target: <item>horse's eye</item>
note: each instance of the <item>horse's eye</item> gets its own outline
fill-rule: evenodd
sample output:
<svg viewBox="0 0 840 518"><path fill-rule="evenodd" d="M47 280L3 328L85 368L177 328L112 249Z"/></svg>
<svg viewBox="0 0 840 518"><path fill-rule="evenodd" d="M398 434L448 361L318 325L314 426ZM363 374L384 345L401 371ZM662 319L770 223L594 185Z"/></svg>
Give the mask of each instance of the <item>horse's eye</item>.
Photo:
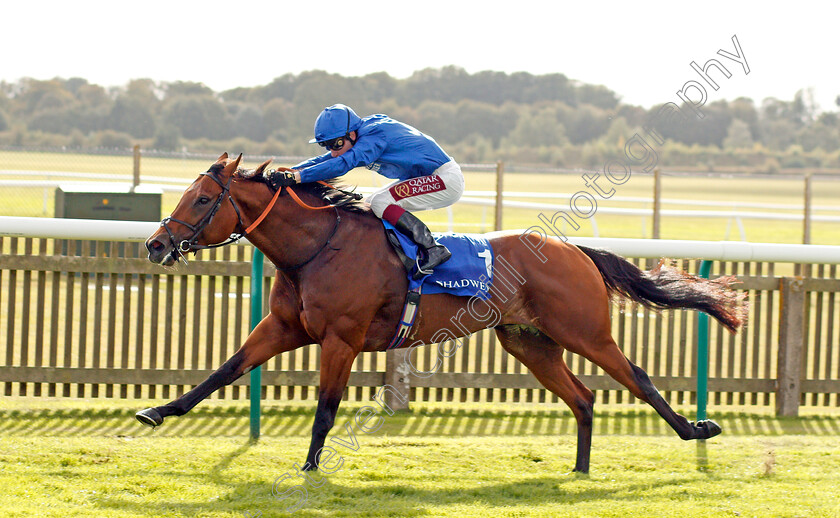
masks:
<svg viewBox="0 0 840 518"><path fill-rule="evenodd" d="M210 198L206 196L200 196L196 201L196 205L205 205L209 203L210 202Z"/></svg>

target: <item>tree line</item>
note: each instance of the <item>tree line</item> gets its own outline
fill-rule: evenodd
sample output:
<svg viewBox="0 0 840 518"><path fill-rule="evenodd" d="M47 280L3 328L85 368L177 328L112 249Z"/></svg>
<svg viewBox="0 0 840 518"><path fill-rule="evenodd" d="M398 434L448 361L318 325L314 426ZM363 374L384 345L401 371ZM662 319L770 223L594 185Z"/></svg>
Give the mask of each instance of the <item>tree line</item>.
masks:
<svg viewBox="0 0 840 518"><path fill-rule="evenodd" d="M383 112L414 126L438 140L449 153L463 162L505 161L571 167L598 167L622 154L624 142L654 121L658 132L667 139L661 150L662 165L707 169L737 167L771 172L783 168L811 167L840 168L840 117L836 111L819 111L809 90L800 90L791 101L768 98L759 103L749 98L714 102L703 107L704 119L681 120L656 118L658 106L647 108L622 103L619 94L599 85L581 83L558 73L542 75L485 71L471 74L457 66L421 70L405 79L396 79L383 72L352 78L320 71L282 75L266 85L217 92L198 82L158 82L151 79L135 79L120 87L104 87L80 78L41 80L26 78L13 83L0 82L0 145L125 148L139 143L145 148L207 152L233 150L266 155L311 155L320 151L307 144L315 118L323 107L340 101L353 107L361 115Z"/></svg>

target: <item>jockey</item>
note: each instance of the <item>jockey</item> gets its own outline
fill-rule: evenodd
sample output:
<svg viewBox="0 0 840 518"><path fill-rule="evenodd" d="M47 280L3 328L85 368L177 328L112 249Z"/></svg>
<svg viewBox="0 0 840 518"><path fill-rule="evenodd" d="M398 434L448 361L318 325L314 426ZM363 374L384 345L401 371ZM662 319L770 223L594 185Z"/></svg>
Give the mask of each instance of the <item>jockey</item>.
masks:
<svg viewBox="0 0 840 518"><path fill-rule="evenodd" d="M352 169L363 166L395 181L372 194L368 199L372 212L378 217L387 221L417 244L420 251L417 258L418 278L431 273L432 269L449 259L451 255L446 247L437 243L426 225L409 211L430 210L449 206L460 198L464 189L464 178L459 165L431 138L412 127L381 114L371 115L362 119L349 107L342 104L336 104L324 109L316 120L314 128L315 137L309 143L317 143L327 149L327 153L310 159L294 166L281 181L284 185L330 179L344 175Z"/></svg>

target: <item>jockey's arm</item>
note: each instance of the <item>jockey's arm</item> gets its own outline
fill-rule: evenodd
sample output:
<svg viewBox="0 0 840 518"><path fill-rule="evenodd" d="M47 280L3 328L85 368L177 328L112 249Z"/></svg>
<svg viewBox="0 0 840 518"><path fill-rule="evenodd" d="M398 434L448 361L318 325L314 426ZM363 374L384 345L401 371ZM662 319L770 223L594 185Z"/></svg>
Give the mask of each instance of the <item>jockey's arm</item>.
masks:
<svg viewBox="0 0 840 518"><path fill-rule="evenodd" d="M376 161L382 154L387 146L384 138L378 138L378 135L370 134L361 138L346 152L338 157L332 158L329 153L319 156L292 168L300 172L300 182L310 182L338 177L345 174L354 168L368 165Z"/></svg>
<svg viewBox="0 0 840 518"><path fill-rule="evenodd" d="M331 154L328 152L323 154L306 160L290 168L292 170L298 171L305 168L321 163L331 158Z"/></svg>

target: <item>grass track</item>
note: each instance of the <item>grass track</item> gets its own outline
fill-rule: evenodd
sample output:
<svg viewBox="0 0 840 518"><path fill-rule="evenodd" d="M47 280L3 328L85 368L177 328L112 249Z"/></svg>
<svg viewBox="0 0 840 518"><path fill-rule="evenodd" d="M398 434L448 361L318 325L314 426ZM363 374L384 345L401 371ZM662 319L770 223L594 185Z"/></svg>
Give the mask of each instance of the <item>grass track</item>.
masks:
<svg viewBox="0 0 840 518"><path fill-rule="evenodd" d="M330 476L312 475L319 487L306 486L309 497L294 516L410 517L441 516L592 516L651 517L702 513L711 516L840 516L836 490L840 483L840 415L820 415L784 420L769 415L728 413L717 415L725 434L706 442L705 452L694 442L681 442L656 415L645 410L608 409L597 412L591 476L570 474L575 452L574 422L568 411L549 405L416 405L412 412L386 416L382 427L368 435L356 429L357 451L334 443L344 463ZM262 437L255 445L247 441L247 406L205 403L188 416L169 420L154 433L133 422L132 414L143 402L5 400L0 407L0 504L5 516L196 517L289 516L282 509L295 501L271 496L274 482L304 459L313 412L313 404L276 405L266 408ZM359 405L342 406L332 437L349 437L344 427ZM277 483L278 494L304 482L302 478L292 477Z"/></svg>

